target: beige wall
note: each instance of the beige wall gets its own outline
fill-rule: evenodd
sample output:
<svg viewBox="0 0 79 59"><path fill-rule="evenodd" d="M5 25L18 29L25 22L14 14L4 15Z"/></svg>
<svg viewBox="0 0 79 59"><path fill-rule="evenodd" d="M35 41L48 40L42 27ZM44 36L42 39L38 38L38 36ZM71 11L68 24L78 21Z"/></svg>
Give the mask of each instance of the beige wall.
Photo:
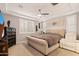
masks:
<svg viewBox="0 0 79 59"><path fill-rule="evenodd" d="M16 40L17 42L22 41L24 41L26 37L28 34L21 34L19 31L19 17L13 16L14 15L4 14L5 20L5 26L7 26L7 21L10 20L11 22L11 27L17 28L16 29Z"/></svg>
<svg viewBox="0 0 79 59"><path fill-rule="evenodd" d="M78 39L79 39L79 14L77 15L77 14L68 15L64 17L56 18L55 19L52 19L44 22L44 26L45 27L44 30L46 31L47 29L56 29L57 30L57 29L65 29L66 32L75 32L76 34L78 34ZM54 26L53 23L57 23ZM78 16L78 17L77 17ZM45 29L46 29L46 30Z"/></svg>
<svg viewBox="0 0 79 59"><path fill-rule="evenodd" d="M62 17L60 18L51 19L44 22L46 23L45 26L46 24L46 29L65 29L65 17Z"/></svg>

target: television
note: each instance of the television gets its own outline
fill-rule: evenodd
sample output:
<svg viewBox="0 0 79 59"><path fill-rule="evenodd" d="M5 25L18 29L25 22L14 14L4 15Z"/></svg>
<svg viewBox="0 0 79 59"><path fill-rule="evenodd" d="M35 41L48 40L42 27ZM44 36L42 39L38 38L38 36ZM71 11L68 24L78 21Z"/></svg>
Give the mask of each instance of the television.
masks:
<svg viewBox="0 0 79 59"><path fill-rule="evenodd" d="M0 10L0 25L3 25L4 23L4 18L2 12Z"/></svg>

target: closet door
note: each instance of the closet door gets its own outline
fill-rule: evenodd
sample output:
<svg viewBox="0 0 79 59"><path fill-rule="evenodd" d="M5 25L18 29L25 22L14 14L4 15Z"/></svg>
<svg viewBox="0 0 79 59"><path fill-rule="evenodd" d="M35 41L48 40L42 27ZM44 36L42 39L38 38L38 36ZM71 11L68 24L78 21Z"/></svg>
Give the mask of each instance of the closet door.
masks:
<svg viewBox="0 0 79 59"><path fill-rule="evenodd" d="M66 32L77 32L77 15L69 15L71 16L67 16L66 21Z"/></svg>

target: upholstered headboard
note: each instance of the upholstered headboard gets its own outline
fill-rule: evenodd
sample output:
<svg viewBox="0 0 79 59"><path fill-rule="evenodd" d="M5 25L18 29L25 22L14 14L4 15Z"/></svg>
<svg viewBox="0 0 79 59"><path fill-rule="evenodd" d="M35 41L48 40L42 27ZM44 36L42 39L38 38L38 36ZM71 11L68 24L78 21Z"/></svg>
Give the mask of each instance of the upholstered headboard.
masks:
<svg viewBox="0 0 79 59"><path fill-rule="evenodd" d="M65 33L65 30L63 29L49 29L45 31L48 33L55 33L59 34L64 37Z"/></svg>

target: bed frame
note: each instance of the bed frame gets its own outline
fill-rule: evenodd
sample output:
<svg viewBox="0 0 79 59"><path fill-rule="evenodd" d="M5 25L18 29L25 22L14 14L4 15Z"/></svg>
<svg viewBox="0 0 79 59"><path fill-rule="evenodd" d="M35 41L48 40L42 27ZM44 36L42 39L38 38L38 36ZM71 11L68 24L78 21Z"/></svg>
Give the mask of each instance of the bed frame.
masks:
<svg viewBox="0 0 79 59"><path fill-rule="evenodd" d="M45 55L47 55L54 50L58 48L59 48L59 43L56 44L50 47L48 47L48 45L47 41L37 38L29 36L27 36L28 42L28 44L39 51ZM56 32L64 36L64 30L57 30L59 31L55 30L47 30L47 32L55 33Z"/></svg>

